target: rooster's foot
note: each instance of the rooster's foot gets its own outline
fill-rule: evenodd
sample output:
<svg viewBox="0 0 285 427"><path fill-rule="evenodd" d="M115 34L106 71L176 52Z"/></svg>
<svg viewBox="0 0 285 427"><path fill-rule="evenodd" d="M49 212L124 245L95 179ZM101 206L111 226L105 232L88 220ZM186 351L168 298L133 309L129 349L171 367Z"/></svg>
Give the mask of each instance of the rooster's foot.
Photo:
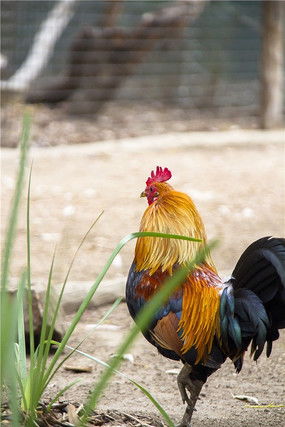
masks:
<svg viewBox="0 0 285 427"><path fill-rule="evenodd" d="M201 381L195 379L191 379L190 375L192 371L192 367L186 363L185 364L178 375L177 380L179 389L182 399L183 403L188 403L186 408L185 413L180 423L177 427L190 427L191 423L192 414L195 409L195 405L198 398L201 390L204 383Z"/></svg>

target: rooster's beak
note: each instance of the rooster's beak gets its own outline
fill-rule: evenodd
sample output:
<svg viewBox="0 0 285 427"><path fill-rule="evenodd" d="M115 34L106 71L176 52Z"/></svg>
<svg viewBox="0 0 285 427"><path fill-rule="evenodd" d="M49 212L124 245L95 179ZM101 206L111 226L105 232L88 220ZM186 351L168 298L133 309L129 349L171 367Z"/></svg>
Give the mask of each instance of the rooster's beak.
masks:
<svg viewBox="0 0 285 427"><path fill-rule="evenodd" d="M140 197L146 197L146 194L144 190L140 195Z"/></svg>

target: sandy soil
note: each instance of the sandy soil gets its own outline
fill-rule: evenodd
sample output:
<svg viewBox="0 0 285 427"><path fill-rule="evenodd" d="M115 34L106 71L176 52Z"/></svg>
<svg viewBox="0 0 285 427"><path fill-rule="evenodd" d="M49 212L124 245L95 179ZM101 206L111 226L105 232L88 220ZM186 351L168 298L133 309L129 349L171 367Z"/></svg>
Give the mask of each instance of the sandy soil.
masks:
<svg viewBox="0 0 285 427"><path fill-rule="evenodd" d="M32 272L34 280L46 278L54 245L58 245L56 266L55 283L61 280L71 257L88 227L103 209L104 214L84 245L72 272L72 280L94 280L111 251L120 239L127 234L138 229L139 220L145 207L145 201L138 198L151 169L158 164L169 167L173 173L172 185L191 194L200 210L210 237L218 237L220 244L214 254L218 269L223 272L231 271L241 251L256 238L267 235L284 235L284 147L280 144L250 144L250 134L247 146L239 145L186 147L179 144L179 135L177 134L177 147L165 144L164 148L157 149L153 138L153 148L144 148L142 143L131 150L119 144L116 149L92 144L88 146L45 148L32 151L31 156L34 160L31 205L32 251ZM226 362L220 371L214 374L205 387L193 418L193 426L285 426L285 396L284 392L285 364L285 334L274 347L272 356L268 361L263 355L257 365L247 358L242 373L236 376L230 363ZM157 399L177 422L184 411L177 388L175 375L166 372L170 369L178 369L180 365L159 355L141 336L130 351L134 357L134 362L124 361L121 367L122 372L146 386ZM114 353L121 338L129 329L131 322L125 304L121 304L108 320L106 325L91 334L82 346L82 350L106 361ZM154 417L157 411L146 398L123 378L115 376L100 403L100 409L115 409L135 414L142 412ZM58 388L75 379L80 379L80 383L67 392L64 398L81 404L98 378L101 368L77 354L72 363L93 365L93 373L75 374L61 369L48 389L46 397L54 395ZM17 156L16 150L2 149L2 219L1 230L3 235L14 179ZM25 208L23 203L19 225L18 236L12 268L12 276L18 276L24 264ZM103 307L95 311L87 312L72 339L73 346L90 331L89 324L95 324L107 308ZM109 277L125 276L132 259L133 244L129 244L110 271ZM284 405L280 408L247 408L244 403L232 397L241 394L251 395L258 398L261 404ZM65 322L70 322L71 317L66 315ZM265 133L264 138L270 138L270 134Z"/></svg>

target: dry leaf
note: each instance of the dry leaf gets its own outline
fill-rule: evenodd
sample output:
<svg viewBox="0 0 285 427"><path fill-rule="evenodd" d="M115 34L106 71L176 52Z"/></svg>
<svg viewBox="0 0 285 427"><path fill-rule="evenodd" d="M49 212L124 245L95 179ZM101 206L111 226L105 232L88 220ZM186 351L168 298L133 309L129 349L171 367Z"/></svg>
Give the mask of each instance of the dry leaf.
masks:
<svg viewBox="0 0 285 427"><path fill-rule="evenodd" d="M90 366L74 365L64 365L64 369L68 371L72 371L76 373L84 372L91 373L93 368L93 367L89 365Z"/></svg>
<svg viewBox="0 0 285 427"><path fill-rule="evenodd" d="M233 395L234 398L240 400L248 402L248 403L258 405L258 399L255 397L244 395Z"/></svg>
<svg viewBox="0 0 285 427"><path fill-rule="evenodd" d="M79 421L79 419L77 414L77 410L75 406L71 404L68 404L67 409L67 413L69 422L72 424L76 425Z"/></svg>

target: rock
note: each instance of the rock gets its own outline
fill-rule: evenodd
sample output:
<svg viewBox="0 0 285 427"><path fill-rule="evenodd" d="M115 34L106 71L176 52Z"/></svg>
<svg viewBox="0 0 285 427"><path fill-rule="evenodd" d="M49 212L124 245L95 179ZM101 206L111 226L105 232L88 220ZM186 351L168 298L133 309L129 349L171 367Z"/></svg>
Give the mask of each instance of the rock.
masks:
<svg viewBox="0 0 285 427"><path fill-rule="evenodd" d="M46 288L46 284L42 282L38 282L36 283L32 283L32 307L33 315L34 333L35 345L37 346L40 340L41 329L42 325L45 298ZM52 337L53 340L57 341L61 341L64 334L64 330L63 325L61 308L58 313ZM24 324L27 352L29 349L29 320L27 298L25 298L24 305ZM48 314L47 332L51 324L52 319L56 305L56 298L57 296L52 287ZM18 285L18 281L12 279L9 285L8 292L12 297L16 297Z"/></svg>

